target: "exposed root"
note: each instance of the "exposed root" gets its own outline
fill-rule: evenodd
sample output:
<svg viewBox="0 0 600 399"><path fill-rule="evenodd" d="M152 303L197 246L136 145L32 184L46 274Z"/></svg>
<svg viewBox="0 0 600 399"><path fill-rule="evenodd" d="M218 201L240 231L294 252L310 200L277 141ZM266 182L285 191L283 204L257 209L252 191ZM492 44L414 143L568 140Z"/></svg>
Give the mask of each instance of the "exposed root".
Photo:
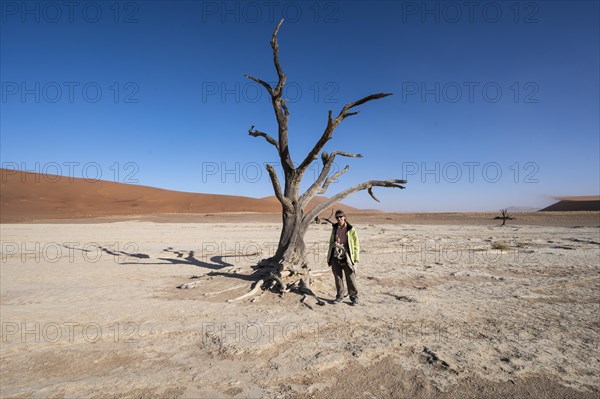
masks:
<svg viewBox="0 0 600 399"><path fill-rule="evenodd" d="M312 309L305 301L310 296L314 297L317 304L321 306L325 305L324 301L310 289L310 281L315 277L330 273L330 271L321 269L312 273L305 263L300 269L286 267L285 269L282 262L278 262L275 266L267 267L269 260L262 260L254 269L253 277L258 279L251 287L250 291L240 296L227 300L227 302L236 302L257 296L262 291L270 291L278 294L283 298L289 291L294 291L299 294L303 295L301 302L308 307ZM246 284L229 287L218 291L202 293L203 296L215 295L234 290L246 286ZM177 288L182 289L190 289L195 288L200 284L199 280L178 285ZM231 267L229 273L238 271L240 268ZM193 276L197 279L205 276Z"/></svg>
<svg viewBox="0 0 600 399"><path fill-rule="evenodd" d="M227 288L219 291L203 293L204 296L215 295L230 291L241 288L246 286L246 284L241 284L243 285L239 285L232 287Z"/></svg>
<svg viewBox="0 0 600 399"><path fill-rule="evenodd" d="M182 289L190 289L195 288L198 283L200 283L197 281L193 281L195 282L185 283L178 286L177 287L177 288Z"/></svg>
<svg viewBox="0 0 600 399"><path fill-rule="evenodd" d="M331 272L330 270L317 270L319 271L310 272L310 277L314 277L323 275L328 274L332 273Z"/></svg>
<svg viewBox="0 0 600 399"><path fill-rule="evenodd" d="M233 302L245 299L253 296L261 289L264 282L264 279L259 279L255 284L254 288L249 292L239 297L227 300L227 302Z"/></svg>
<svg viewBox="0 0 600 399"><path fill-rule="evenodd" d="M283 282L281 278L275 274L271 273L270 278L273 280L271 281L276 283L270 288L275 288L275 286L278 286L281 292L282 296L289 291L289 290Z"/></svg>

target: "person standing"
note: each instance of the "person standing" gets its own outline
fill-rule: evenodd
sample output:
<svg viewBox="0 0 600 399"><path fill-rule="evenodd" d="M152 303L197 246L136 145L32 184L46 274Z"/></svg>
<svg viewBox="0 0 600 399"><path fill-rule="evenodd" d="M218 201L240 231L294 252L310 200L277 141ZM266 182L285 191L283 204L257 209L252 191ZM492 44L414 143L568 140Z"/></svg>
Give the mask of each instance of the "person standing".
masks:
<svg viewBox="0 0 600 399"><path fill-rule="evenodd" d="M358 305L358 291L356 281L356 267L359 260L359 241L356 231L352 225L347 222L345 213L341 210L337 210L335 214L337 222L333 224L332 232L330 239L328 253L328 264L332 269L335 281L336 289L336 298L334 303L340 303L347 294L351 300L353 305ZM346 279L347 293L344 285L344 274Z"/></svg>

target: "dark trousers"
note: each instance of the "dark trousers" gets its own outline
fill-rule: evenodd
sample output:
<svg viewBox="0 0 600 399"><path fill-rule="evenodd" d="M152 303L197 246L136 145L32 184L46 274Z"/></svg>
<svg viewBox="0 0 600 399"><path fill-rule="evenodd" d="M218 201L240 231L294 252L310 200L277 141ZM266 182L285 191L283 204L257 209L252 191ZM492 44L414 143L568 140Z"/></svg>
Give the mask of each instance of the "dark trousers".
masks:
<svg viewBox="0 0 600 399"><path fill-rule="evenodd" d="M346 295L343 279L343 274L345 274L349 298L353 299L358 297L358 292L356 282L356 274L353 268L344 260L341 261L333 257L332 262L332 271L334 275L337 295L337 298L342 298Z"/></svg>

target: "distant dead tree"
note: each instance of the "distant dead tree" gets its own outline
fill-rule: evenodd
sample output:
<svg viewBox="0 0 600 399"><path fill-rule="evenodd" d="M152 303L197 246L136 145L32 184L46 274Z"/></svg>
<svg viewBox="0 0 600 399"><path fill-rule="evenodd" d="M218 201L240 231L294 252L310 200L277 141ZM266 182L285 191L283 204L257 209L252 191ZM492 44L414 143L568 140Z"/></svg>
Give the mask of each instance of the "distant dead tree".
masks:
<svg viewBox="0 0 600 399"><path fill-rule="evenodd" d="M500 212L501 212L501 216L497 216L493 219L498 220L503 220L501 226L504 226L506 222L506 220L515 220L515 218L509 215L507 209L501 209Z"/></svg>
<svg viewBox="0 0 600 399"><path fill-rule="evenodd" d="M278 78L278 82L274 87L265 81L249 75L243 75L262 85L270 96L278 128L277 139L266 133L250 127L248 134L254 137L261 137L274 147L280 160L284 176L284 184L283 188L273 165L265 164L276 196L282 206L282 219L283 225L276 253L272 257L259 261L258 266L265 272L256 274L262 277L255 286L255 291L260 284L265 288L278 288L286 290L282 278L296 277L296 283L301 278L303 286L308 286L308 277L309 270L306 259L306 249L304 237L310 224L315 221L319 214L351 194L366 189L373 199L379 202L372 192L373 186L390 187L403 189L406 181L397 179L387 180L372 180L361 183L340 192L307 211L306 207L316 195L325 193L332 182L348 171L349 166L329 175L336 156L359 158L363 155L339 151L328 152L322 151L325 145L332 137L334 131L345 118L358 114L353 108L368 102L389 96L392 93L382 93L372 94L344 106L335 118L329 110L326 126L321 136L299 165L295 165L292 161L288 144L288 121L290 114L283 94L287 76L280 67L277 34L283 22L283 18L275 28L270 42L273 52L273 59ZM314 183L303 193L299 192L301 180L308 167L315 161L320 152L323 168Z"/></svg>

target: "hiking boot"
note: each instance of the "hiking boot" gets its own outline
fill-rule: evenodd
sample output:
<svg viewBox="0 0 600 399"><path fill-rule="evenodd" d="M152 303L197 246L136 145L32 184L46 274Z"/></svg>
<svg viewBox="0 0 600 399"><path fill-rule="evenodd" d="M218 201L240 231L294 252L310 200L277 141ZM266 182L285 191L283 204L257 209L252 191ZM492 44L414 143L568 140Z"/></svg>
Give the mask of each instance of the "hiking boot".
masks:
<svg viewBox="0 0 600 399"><path fill-rule="evenodd" d="M334 304L337 304L342 302L343 298L339 297L336 297L335 301L334 299Z"/></svg>
<svg viewBox="0 0 600 399"><path fill-rule="evenodd" d="M353 306L359 305L359 303L358 298L354 298L350 301L353 301L351 302Z"/></svg>

